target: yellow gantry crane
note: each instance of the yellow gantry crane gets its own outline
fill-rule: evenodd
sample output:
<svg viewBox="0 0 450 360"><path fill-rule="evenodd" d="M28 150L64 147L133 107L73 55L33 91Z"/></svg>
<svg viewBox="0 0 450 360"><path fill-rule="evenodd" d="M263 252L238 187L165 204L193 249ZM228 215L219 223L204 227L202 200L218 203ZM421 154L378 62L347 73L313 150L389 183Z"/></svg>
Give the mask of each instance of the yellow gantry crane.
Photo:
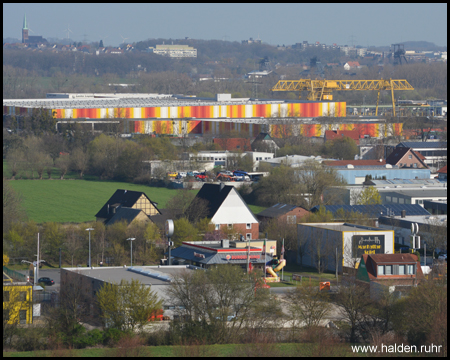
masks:
<svg viewBox="0 0 450 360"><path fill-rule="evenodd" d="M378 92L376 111L376 117L378 114L378 107L381 90L390 90L392 97L393 114L395 117L395 109L394 90L415 90L406 80L395 80L391 79L387 80L382 79L380 80L323 80L301 79L299 80L280 80L272 89L272 91L297 91L301 93L301 91L309 91L307 99L312 101L333 100L333 96L331 93L334 91L354 91L377 90Z"/></svg>

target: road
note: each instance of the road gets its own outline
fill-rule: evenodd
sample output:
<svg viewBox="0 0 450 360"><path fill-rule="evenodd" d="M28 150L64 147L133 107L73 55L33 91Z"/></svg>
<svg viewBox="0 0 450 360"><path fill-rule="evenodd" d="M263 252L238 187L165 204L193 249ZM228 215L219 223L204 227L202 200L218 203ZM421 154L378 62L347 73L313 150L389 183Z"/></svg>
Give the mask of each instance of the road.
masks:
<svg viewBox="0 0 450 360"><path fill-rule="evenodd" d="M50 291L58 291L59 293L60 287L60 270L61 269L58 268L54 269L39 269L39 278L44 277L48 277L54 280L55 284L51 286L45 286L45 290ZM20 273L26 274L27 270L21 270Z"/></svg>

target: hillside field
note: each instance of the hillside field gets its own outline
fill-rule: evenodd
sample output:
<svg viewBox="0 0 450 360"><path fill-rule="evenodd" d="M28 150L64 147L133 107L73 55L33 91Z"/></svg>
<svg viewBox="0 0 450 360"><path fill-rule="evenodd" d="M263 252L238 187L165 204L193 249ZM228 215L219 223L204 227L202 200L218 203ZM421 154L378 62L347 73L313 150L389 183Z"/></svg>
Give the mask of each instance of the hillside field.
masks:
<svg viewBox="0 0 450 360"><path fill-rule="evenodd" d="M38 223L49 222L75 223L95 221L95 215L113 194L118 189L125 189L135 191L142 191L153 201L157 203L159 208L165 208L167 201L176 194L177 190L139 185L129 183L106 181L68 180L13 180L9 182L14 189L23 195L23 206L26 211L28 218ZM255 213L262 211L264 207L249 205L250 209ZM195 192L199 190L189 190Z"/></svg>

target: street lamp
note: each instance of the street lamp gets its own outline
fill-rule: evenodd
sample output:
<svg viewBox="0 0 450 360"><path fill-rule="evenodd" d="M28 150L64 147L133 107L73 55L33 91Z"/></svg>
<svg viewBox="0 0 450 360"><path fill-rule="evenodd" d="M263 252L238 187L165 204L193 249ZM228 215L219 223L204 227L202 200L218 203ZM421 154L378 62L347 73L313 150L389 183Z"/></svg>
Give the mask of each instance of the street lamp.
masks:
<svg viewBox="0 0 450 360"><path fill-rule="evenodd" d="M131 247L131 268L132 266L132 242L136 239L134 238L128 238L127 241L130 241Z"/></svg>
<svg viewBox="0 0 450 360"><path fill-rule="evenodd" d="M93 229L95 228L88 228L84 230L89 231L89 262L88 266L91 267L91 231L95 230Z"/></svg>
<svg viewBox="0 0 450 360"><path fill-rule="evenodd" d="M38 265L38 263L45 262L45 260L39 260L39 262L35 261L36 262L31 262L24 260L20 261L23 263L28 263L33 265L34 267L34 276L33 274L34 280L34 285L37 285L37 281L38 281L37 277L37 273L36 268Z"/></svg>

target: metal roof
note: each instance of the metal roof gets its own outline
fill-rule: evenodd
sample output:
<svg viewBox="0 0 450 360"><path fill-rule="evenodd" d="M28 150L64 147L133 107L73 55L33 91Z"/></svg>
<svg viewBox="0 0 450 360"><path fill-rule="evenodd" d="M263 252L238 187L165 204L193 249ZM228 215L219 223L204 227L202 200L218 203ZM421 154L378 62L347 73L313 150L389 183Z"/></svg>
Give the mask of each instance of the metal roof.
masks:
<svg viewBox="0 0 450 360"><path fill-rule="evenodd" d="M380 205L327 205L323 207L334 214L339 210L342 209L346 212L356 212L369 215L370 216L378 218L380 216L385 215L389 215L400 216L402 210L406 210L406 215L430 215L430 213L426 210L419 204L398 204ZM309 211L314 212L319 211L320 206L315 206Z"/></svg>
<svg viewBox="0 0 450 360"><path fill-rule="evenodd" d="M447 142L402 142L397 145L397 147L407 147L415 149L422 148L447 148Z"/></svg>

